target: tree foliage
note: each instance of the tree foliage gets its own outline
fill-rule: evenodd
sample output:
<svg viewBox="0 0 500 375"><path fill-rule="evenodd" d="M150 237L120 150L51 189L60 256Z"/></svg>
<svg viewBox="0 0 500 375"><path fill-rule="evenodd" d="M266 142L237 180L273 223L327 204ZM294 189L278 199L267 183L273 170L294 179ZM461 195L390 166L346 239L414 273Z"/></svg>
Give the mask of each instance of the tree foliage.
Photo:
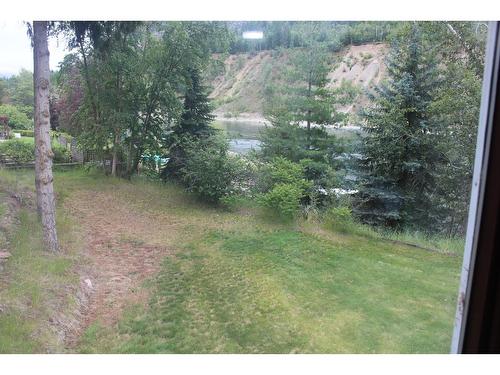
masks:
<svg viewBox="0 0 500 375"><path fill-rule="evenodd" d="M375 106L364 113L368 135L364 140L365 166L365 177L356 212L367 222L402 227L413 227L421 230L446 232L451 235L464 232L472 175L479 110L486 28L484 24L468 22L424 22L420 23L404 23L392 32L393 45L387 61L389 81L375 91Z"/></svg>
<svg viewBox="0 0 500 375"><path fill-rule="evenodd" d="M336 180L334 171L338 164L335 160L335 156L342 151L342 145L336 137L326 131L325 125L339 124L345 116L337 110L338 105L344 104L352 98L351 93L340 89L333 90L328 87L328 74L331 68L331 57L324 43L318 42L315 38L318 31L316 24L304 24L302 33L307 47L296 49L292 54L290 68L286 73L287 80L282 87L276 89L269 101L267 116L271 123L262 133L261 140L261 154L264 160L270 161L279 156L284 157L293 162L300 163L304 169L307 179L314 182L317 191L332 187Z"/></svg>
<svg viewBox="0 0 500 375"><path fill-rule="evenodd" d="M184 137L188 135L194 138L199 139L206 138L213 134L215 130L210 125L215 117L211 114L212 108L209 102L208 95L206 88L202 86L200 74L197 69L191 68L189 71L189 78L184 96L184 103L182 115L178 123L174 124L167 140L168 156L168 162L162 174L164 178L171 177L178 178L181 170L185 165L187 156L183 141Z"/></svg>
<svg viewBox="0 0 500 375"><path fill-rule="evenodd" d="M245 166L242 160L237 156L228 154L228 141L220 134L204 138L196 138L186 135L182 139L183 144L181 149L185 150L186 156L185 162L180 171L180 181L187 189L210 203L218 203L221 198L229 196L238 192L239 188L239 183L244 175L244 170Z"/></svg>
<svg viewBox="0 0 500 375"><path fill-rule="evenodd" d="M80 142L98 154L113 154L113 167L116 160L121 159L126 175L134 173L144 153L161 154L166 146L166 137L171 127L181 120L183 104L180 94L192 78L192 69L199 70L204 67L214 44L212 37L221 31L218 23L202 22L132 23L128 22L71 22L61 24L60 30L68 34L71 46L77 53L77 59L71 64L79 68L79 77L68 91L74 91L83 82L84 94L78 108L78 114L72 118L78 125L74 127Z"/></svg>
<svg viewBox="0 0 500 375"><path fill-rule="evenodd" d="M427 24L429 38L438 45L445 63L441 73L443 79L437 91L435 99L431 107L434 121L442 128L442 135L439 147L445 158L445 162L440 164L437 173L438 177L437 182L439 189L434 200L434 204L438 209L439 224L437 229L452 235L465 233L474 161L481 95L482 78L484 66L485 44L487 27L484 23L468 22L439 22Z"/></svg>
<svg viewBox="0 0 500 375"><path fill-rule="evenodd" d="M310 43L311 35L304 30L312 25L316 30L313 36L315 42L323 43L331 52L337 52L345 46L351 44L358 45L363 43L380 42L385 41L396 24L395 22L362 22L328 21L317 22L307 21L285 21L281 22L259 21L241 22L228 22L229 38L229 49L231 53L249 52L259 50L270 50L284 48L306 47ZM263 32L263 40L247 40L242 37L243 31L259 30Z"/></svg>
<svg viewBox="0 0 500 375"><path fill-rule="evenodd" d="M435 168L444 160L438 146L442 130L432 121L430 108L440 81L436 65L435 54L424 42L421 31L417 25L411 25L404 29L401 36L394 40L386 62L388 77L387 82L377 88L373 107L364 112L366 136L364 142L365 167L369 175L363 187L362 200L358 210L364 220L373 223L381 223L392 226L423 225L429 224L429 212L432 208L431 198L436 188Z"/></svg>
<svg viewBox="0 0 500 375"><path fill-rule="evenodd" d="M7 117L9 122L7 122L8 126L12 129L33 129L33 120L28 118L26 114L20 111L16 106L6 104L0 105L0 116Z"/></svg>

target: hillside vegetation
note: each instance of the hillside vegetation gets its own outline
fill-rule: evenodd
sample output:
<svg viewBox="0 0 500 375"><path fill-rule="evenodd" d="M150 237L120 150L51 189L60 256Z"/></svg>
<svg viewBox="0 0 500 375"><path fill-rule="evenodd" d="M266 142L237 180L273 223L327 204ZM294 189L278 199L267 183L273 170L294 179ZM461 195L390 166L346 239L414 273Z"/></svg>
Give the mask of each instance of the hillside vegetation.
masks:
<svg viewBox="0 0 500 375"><path fill-rule="evenodd" d="M215 106L216 115L222 117L238 117L259 118L263 117L266 101L272 93L274 87L278 86L286 80L286 74L290 66L290 55L295 49L282 49L248 53L232 54L226 57L220 55L208 73L208 81L212 89L210 96ZM331 53L330 72L328 76L330 88L337 88L343 84L351 85L358 94L353 103L340 109L350 114L356 114L357 109L367 104L366 91L371 89L383 79L385 71L384 58L387 52L387 45L382 43L375 44L351 45L336 53Z"/></svg>

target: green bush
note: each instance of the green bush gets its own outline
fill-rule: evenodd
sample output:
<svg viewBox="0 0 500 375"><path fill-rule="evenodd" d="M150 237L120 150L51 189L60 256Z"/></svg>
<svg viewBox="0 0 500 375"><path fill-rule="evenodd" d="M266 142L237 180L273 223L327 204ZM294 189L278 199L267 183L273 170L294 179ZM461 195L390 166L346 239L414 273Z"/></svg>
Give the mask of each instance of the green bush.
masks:
<svg viewBox="0 0 500 375"><path fill-rule="evenodd" d="M214 135L204 139L198 140L186 137L182 140L186 154L186 161L185 166L181 168L181 181L189 191L193 192L205 200L211 203L217 203L221 198L237 193L239 180L244 174L245 165L238 156L233 156L228 153L229 145L226 139L220 135Z"/></svg>
<svg viewBox="0 0 500 375"><path fill-rule="evenodd" d="M32 123L32 121L34 117L34 106L33 104L29 105L25 105L15 104L15 107L28 118Z"/></svg>
<svg viewBox="0 0 500 375"><path fill-rule="evenodd" d="M33 129L33 122L26 115L26 114L21 111L15 106L6 104L2 104L0 107L0 116L4 116L8 117L8 125L10 128L21 129Z"/></svg>
<svg viewBox="0 0 500 375"><path fill-rule="evenodd" d="M20 129L16 129L12 130L12 133L18 133L23 137L34 137L34 130Z"/></svg>
<svg viewBox="0 0 500 375"><path fill-rule="evenodd" d="M0 143L0 153L4 154L17 163L28 163L34 161L35 149L35 145L33 141L29 139L12 139L7 141ZM52 143L52 150L54 154L53 163L65 163L71 161L71 156L70 151L56 143Z"/></svg>
<svg viewBox="0 0 500 375"><path fill-rule="evenodd" d="M272 190L275 185L282 184L287 184L296 186L304 192L308 190L312 187L312 182L305 179L304 172L304 168L300 165L282 157L276 157L269 163L264 164L260 172L258 185L261 192L266 192Z"/></svg>
<svg viewBox="0 0 500 375"><path fill-rule="evenodd" d="M300 208L302 201L310 196L313 183L305 178L303 166L299 164L282 157L276 157L270 162L263 165L260 170L257 186L257 190L262 193L259 200L260 204L272 211L282 218L289 219L295 217Z"/></svg>
<svg viewBox="0 0 500 375"><path fill-rule="evenodd" d="M53 161L55 163L67 163L71 161L71 155L70 151L66 148L56 143L52 143L52 150L54 154Z"/></svg>
<svg viewBox="0 0 500 375"><path fill-rule="evenodd" d="M4 142L0 143L0 153L5 154L9 158L18 163L28 163L34 161L34 155L35 147L33 142L27 142L17 139L12 139Z"/></svg>
<svg viewBox="0 0 500 375"><path fill-rule="evenodd" d="M282 218L285 219L293 219L298 213L300 206L300 202L303 195L303 190L296 185L290 184L277 184L271 190L260 197L260 203L265 207Z"/></svg>
<svg viewBox="0 0 500 375"><path fill-rule="evenodd" d="M317 161L310 159L300 159L300 164L303 169L305 178L308 180L314 181L315 185L318 185L324 188L331 188L338 185L339 181L340 182L337 176L333 167L326 162L322 161Z"/></svg>

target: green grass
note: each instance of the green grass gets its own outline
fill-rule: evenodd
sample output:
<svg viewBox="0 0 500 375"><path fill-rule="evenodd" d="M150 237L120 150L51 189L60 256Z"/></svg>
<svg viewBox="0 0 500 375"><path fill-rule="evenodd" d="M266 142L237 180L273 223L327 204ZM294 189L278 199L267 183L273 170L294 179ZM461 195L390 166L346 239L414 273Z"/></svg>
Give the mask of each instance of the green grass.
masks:
<svg viewBox="0 0 500 375"><path fill-rule="evenodd" d="M19 223L10 240L10 250L12 255L5 267L3 280L9 279L0 291L0 300L6 307L4 312L0 316L0 353L28 353L48 351L58 351L62 349L51 331L51 327L47 322L61 306L66 309L72 301L72 296L64 294L65 288L77 284L79 278L70 271L76 256L69 251L58 255L48 254L42 248L40 225L35 214L22 208L18 218ZM69 224L63 217L59 216L59 226L60 238L63 245L69 242L65 237L64 228Z"/></svg>
<svg viewBox="0 0 500 375"><path fill-rule="evenodd" d="M17 139L20 140L20 141L25 143L34 144L34 137L22 137Z"/></svg>
<svg viewBox="0 0 500 375"><path fill-rule="evenodd" d="M464 251L465 241L463 237L456 236L436 235L430 235L425 233L404 231L405 232L388 232L382 233L382 237L390 239L415 244L432 250L433 249L442 252L458 256L462 256Z"/></svg>
<svg viewBox="0 0 500 375"><path fill-rule="evenodd" d="M95 326L89 329L81 348L82 352L159 353L445 353L449 351L459 273L459 259L394 245L381 240L368 240L360 237L349 237L337 242L289 229L259 230L249 229L215 230L198 240L185 245L174 257L167 258L154 286L154 294L148 309L132 308L113 333Z"/></svg>
<svg viewBox="0 0 500 375"><path fill-rule="evenodd" d="M402 245L413 245L424 251L429 251L436 252L453 256L462 256L464 251L465 241L463 237L456 236L432 235L420 232L408 231L391 231L382 229L378 229L355 222L350 222L346 223L338 223L330 226L334 231L364 237L369 241L379 239L393 241Z"/></svg>
<svg viewBox="0 0 500 375"><path fill-rule="evenodd" d="M71 270L78 258L81 240L73 229L74 222L63 212L59 211L57 219L59 238L63 251L59 254L46 253L42 247L41 227L34 210L24 207L15 213L17 223L7 234L9 241L8 249L12 255L0 273L0 304L3 310L0 314L0 353L26 353L59 352L64 350L50 321L56 314L65 312L73 306L74 298L71 292L78 283L79 277ZM29 193L33 191L33 171L10 171L0 170L0 190L5 189L16 192L27 201ZM0 201L6 197L4 192L0 197Z"/></svg>
<svg viewBox="0 0 500 375"><path fill-rule="evenodd" d="M154 217L157 223L155 230L147 231L147 237L136 231L133 236L122 240L160 244L173 248L174 254L165 258L159 274L143 286L151 292L147 306L129 306L118 323L110 328L94 323L87 329L77 350L86 353L448 353L450 344L456 303L461 257L432 252L388 241L380 234L350 227L343 231L322 228L318 223L302 222L285 224L266 219L251 204L230 212L203 205L174 186L138 179L130 181L104 177L96 173L73 170L54 174L59 207L79 191L113 193L112 205L124 205L138 216ZM40 232L34 213L23 210L18 229L12 236L14 258L8 262L9 285L0 291L0 301L7 301L10 309L0 315L0 352L65 351L45 324L54 309L71 307L70 297L58 298L63 286L77 283L72 269L82 245L77 219L58 210L58 230L68 251L58 256L46 256L40 249ZM32 171L0 171L1 183L27 188L32 185ZM444 242L433 241L439 249L449 246ZM424 241L417 234L413 240Z"/></svg>

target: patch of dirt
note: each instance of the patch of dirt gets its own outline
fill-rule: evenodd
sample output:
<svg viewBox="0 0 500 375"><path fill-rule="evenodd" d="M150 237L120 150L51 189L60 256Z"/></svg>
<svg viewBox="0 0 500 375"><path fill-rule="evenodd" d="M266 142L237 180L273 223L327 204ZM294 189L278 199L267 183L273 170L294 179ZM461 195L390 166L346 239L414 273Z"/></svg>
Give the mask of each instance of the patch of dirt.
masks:
<svg viewBox="0 0 500 375"><path fill-rule="evenodd" d="M149 228L156 228L152 218L133 211L125 202L119 202L117 197L109 192L81 192L75 194L65 202L65 207L85 230L85 254L86 264L81 265L79 271L81 288L78 298L78 308L77 321L67 327L65 346L70 350L78 344L80 336L88 326L95 322L105 326L111 326L119 320L125 307L132 304L145 304L148 299L148 292L142 285L145 280L151 277L159 270L162 258L172 253L169 248L147 243Z"/></svg>

